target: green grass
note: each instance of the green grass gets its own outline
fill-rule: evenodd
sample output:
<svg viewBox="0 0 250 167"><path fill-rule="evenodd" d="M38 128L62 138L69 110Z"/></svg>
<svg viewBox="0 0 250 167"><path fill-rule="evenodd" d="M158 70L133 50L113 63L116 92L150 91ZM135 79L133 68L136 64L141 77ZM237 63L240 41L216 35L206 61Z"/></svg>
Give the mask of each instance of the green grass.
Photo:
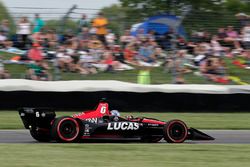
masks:
<svg viewBox="0 0 250 167"><path fill-rule="evenodd" d="M223 167L250 166L250 145L197 145L181 144L179 145L161 144L87 144L13 144L0 144L0 149L1 155L0 157L1 167L52 167L56 166L71 167L80 167L85 166L90 167L126 167L130 166L143 167Z"/></svg>
<svg viewBox="0 0 250 167"><path fill-rule="evenodd" d="M200 129L250 129L250 113L140 113L136 112L134 113L122 113L123 116L129 115L140 116L155 118L162 120L180 119L186 122L189 127L192 127ZM1 111L0 114L0 129L22 129L23 125L19 116L17 112L7 112ZM58 117L59 116L68 115L73 115L73 112L57 112Z"/></svg>

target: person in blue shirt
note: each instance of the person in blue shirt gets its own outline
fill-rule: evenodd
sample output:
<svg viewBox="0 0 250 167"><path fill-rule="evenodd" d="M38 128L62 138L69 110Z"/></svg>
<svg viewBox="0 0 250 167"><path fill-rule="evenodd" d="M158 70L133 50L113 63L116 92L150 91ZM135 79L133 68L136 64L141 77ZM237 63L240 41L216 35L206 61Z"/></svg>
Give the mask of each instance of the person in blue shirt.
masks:
<svg viewBox="0 0 250 167"><path fill-rule="evenodd" d="M35 18L34 23L33 33L40 32L42 28L43 28L45 24L43 20L40 18L39 14L35 14Z"/></svg>
<svg viewBox="0 0 250 167"><path fill-rule="evenodd" d="M153 63L155 60L154 54L154 50L153 46L149 46L151 45L147 42L144 42L140 48L139 49L139 55L141 60L142 58L142 61L149 63Z"/></svg>

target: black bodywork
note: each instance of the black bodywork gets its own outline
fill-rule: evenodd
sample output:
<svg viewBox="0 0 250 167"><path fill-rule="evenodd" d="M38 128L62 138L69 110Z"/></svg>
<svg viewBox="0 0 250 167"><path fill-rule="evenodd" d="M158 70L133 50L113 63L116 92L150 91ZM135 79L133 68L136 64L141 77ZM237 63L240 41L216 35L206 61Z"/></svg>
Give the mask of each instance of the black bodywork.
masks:
<svg viewBox="0 0 250 167"><path fill-rule="evenodd" d="M166 128L166 124L147 123L143 122L144 119L148 119L158 121L160 120L149 118L133 118L129 120L121 117L115 116L104 116L99 118L92 118L84 120L81 120L77 118L73 118L78 121L77 122L79 126L79 133L76 139L69 142L77 142L81 140L84 141L95 140L129 141L133 141L138 140L144 142L157 142L166 137L164 131ZM62 140L57 137L53 136L54 123L59 121L56 121L62 117L57 118L55 113L52 109L46 108L19 108L19 114L23 122L25 128L30 130L32 137L37 140L43 142L53 141L54 140L64 142L68 142ZM214 138L202 132L189 127L187 137L186 135L185 140L214 140ZM72 116L68 118L73 119Z"/></svg>

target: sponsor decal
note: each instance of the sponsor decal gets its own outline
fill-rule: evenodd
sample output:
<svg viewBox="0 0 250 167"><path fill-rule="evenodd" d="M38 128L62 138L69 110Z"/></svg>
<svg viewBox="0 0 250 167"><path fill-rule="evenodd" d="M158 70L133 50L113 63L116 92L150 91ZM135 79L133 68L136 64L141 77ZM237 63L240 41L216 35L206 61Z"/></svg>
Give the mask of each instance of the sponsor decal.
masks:
<svg viewBox="0 0 250 167"><path fill-rule="evenodd" d="M114 117L114 121L119 121L119 119L116 115L116 117Z"/></svg>
<svg viewBox="0 0 250 167"><path fill-rule="evenodd" d="M41 115L43 118L47 115L43 112Z"/></svg>
<svg viewBox="0 0 250 167"><path fill-rule="evenodd" d="M90 129L89 124L85 124L85 128L84 133L85 136L89 136L90 135L89 132Z"/></svg>
<svg viewBox="0 0 250 167"><path fill-rule="evenodd" d="M151 126L156 127L160 125L158 124L148 124L148 126Z"/></svg>
<svg viewBox="0 0 250 167"><path fill-rule="evenodd" d="M108 130L138 130L139 128L139 123L131 122L116 122L112 123L108 123L107 131Z"/></svg>
<svg viewBox="0 0 250 167"><path fill-rule="evenodd" d="M34 112L32 108L26 108L23 110L27 113L34 113Z"/></svg>
<svg viewBox="0 0 250 167"><path fill-rule="evenodd" d="M98 119L96 118L89 118L85 120L92 123L97 123L98 121Z"/></svg>
<svg viewBox="0 0 250 167"><path fill-rule="evenodd" d="M79 117L85 114L83 111L82 113L74 114L73 117Z"/></svg>
<svg viewBox="0 0 250 167"><path fill-rule="evenodd" d="M89 124L85 124L85 132L87 132L88 134L89 130Z"/></svg>

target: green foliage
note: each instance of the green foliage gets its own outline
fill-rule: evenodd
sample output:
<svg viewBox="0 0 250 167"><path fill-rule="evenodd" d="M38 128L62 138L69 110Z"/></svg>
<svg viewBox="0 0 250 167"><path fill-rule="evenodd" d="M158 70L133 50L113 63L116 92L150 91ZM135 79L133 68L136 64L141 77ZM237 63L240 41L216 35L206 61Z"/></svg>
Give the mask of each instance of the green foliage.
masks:
<svg viewBox="0 0 250 167"><path fill-rule="evenodd" d="M73 32L77 32L77 22L76 22L72 20L67 19L66 22L63 23L61 20L50 20L46 21L46 28L51 29L56 29L57 32L63 32L67 30L72 30Z"/></svg>
<svg viewBox="0 0 250 167"><path fill-rule="evenodd" d="M103 8L102 11L107 19L108 17L109 23L108 28L112 30L115 34L120 35L124 32L125 29L130 28L130 25L135 23L137 22L132 20L135 20L130 18L129 14L131 11L129 8L120 6L121 5L111 5L113 6Z"/></svg>
<svg viewBox="0 0 250 167"><path fill-rule="evenodd" d="M9 13L8 9L4 6L4 5L0 0L0 12L1 10L0 15L0 22L5 19L7 19L9 22L11 30L11 32L14 32L15 31L15 27L13 19Z"/></svg>

